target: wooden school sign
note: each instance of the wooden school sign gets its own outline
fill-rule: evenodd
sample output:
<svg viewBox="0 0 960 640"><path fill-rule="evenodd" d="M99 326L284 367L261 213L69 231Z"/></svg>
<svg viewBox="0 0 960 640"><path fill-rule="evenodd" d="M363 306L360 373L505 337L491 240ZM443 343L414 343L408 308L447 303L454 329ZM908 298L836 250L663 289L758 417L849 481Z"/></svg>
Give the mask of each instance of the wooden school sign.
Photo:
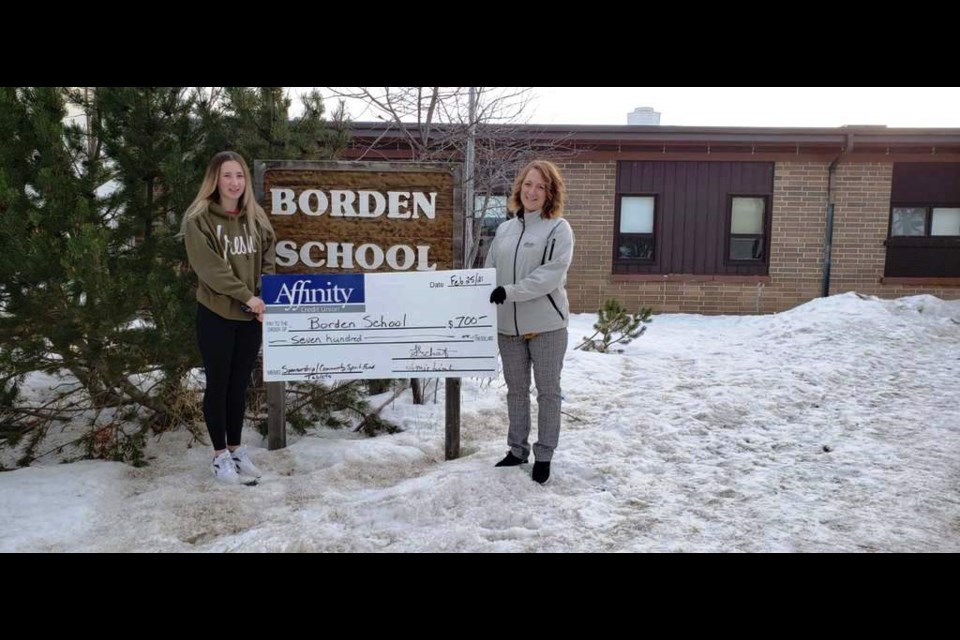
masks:
<svg viewBox="0 0 960 640"><path fill-rule="evenodd" d="M256 180L264 190L257 195L277 234L277 273L305 273L448 270L461 267L463 219L459 185L459 168L443 165L418 163L307 162L266 161L255 163Z"/></svg>

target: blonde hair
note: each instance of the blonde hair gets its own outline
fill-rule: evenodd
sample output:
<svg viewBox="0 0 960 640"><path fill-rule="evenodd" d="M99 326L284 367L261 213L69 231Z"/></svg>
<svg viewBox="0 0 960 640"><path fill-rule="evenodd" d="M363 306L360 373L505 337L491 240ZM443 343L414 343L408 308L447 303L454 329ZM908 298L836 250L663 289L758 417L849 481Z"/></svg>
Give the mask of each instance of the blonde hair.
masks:
<svg viewBox="0 0 960 640"><path fill-rule="evenodd" d="M520 193L523 182L530 170L537 169L543 177L546 183L546 198L541 214L543 218L562 217L566 198L566 190L564 181L557 167L551 162L544 160L536 160L527 164L518 174L513 183L512 192L508 202L508 208L511 213L515 214L523 209Z"/></svg>
<svg viewBox="0 0 960 640"><path fill-rule="evenodd" d="M211 202L220 203L220 196L218 188L219 172L223 164L229 161L236 161L241 167L244 175L245 185L244 191L238 202L238 208L247 218L248 228L255 229L257 222L263 228L273 234L272 226L264 210L255 199L252 187L252 178L248 167L242 156L232 151L224 151L214 155L207 167L203 181L197 195L183 216L179 235L183 236L189 222L206 211Z"/></svg>

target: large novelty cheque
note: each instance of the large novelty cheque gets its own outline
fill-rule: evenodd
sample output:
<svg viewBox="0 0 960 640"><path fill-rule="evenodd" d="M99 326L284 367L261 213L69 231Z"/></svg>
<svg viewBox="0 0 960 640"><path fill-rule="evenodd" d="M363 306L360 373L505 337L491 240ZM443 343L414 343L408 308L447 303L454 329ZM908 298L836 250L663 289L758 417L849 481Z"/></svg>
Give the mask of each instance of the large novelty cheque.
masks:
<svg viewBox="0 0 960 640"><path fill-rule="evenodd" d="M264 380L268 382L303 380L333 380L367 378L492 377L497 376L497 309L488 301L496 279L495 269L464 270L357 274L288 274L263 277L263 298L267 306L264 321Z"/></svg>

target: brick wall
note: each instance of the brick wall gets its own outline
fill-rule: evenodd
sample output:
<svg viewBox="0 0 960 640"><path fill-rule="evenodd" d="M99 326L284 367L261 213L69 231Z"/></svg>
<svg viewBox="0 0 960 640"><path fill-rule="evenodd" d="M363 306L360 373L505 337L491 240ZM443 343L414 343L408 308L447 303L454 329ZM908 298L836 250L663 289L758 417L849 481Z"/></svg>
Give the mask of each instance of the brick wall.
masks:
<svg viewBox="0 0 960 640"><path fill-rule="evenodd" d="M790 308L819 296L822 286L829 164L824 162L777 162L775 166L770 263L769 267L771 303L765 311L778 311Z"/></svg>
<svg viewBox="0 0 960 640"><path fill-rule="evenodd" d="M872 293L879 290L885 259L885 241L887 234L893 164L889 163L882 164L873 163L869 164L842 164L837 167L834 231L834 243L831 274L831 293L853 291Z"/></svg>
<svg viewBox="0 0 960 640"><path fill-rule="evenodd" d="M571 308L574 312L596 311L602 303L611 273L616 183L616 162L599 163L588 162L584 163L568 163L559 165L568 189L568 201L565 214L573 229L576 240L573 262L568 273L567 287Z"/></svg>

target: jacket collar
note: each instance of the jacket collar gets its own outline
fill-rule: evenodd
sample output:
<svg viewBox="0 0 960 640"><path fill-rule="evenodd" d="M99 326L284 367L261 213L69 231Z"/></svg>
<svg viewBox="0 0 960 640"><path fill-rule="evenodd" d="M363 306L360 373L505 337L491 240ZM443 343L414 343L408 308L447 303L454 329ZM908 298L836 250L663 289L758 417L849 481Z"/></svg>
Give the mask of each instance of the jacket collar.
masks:
<svg viewBox="0 0 960 640"><path fill-rule="evenodd" d="M536 223L543 219L542 215L540 210L533 212L518 212L517 217L521 222L521 223L526 224L527 222Z"/></svg>

